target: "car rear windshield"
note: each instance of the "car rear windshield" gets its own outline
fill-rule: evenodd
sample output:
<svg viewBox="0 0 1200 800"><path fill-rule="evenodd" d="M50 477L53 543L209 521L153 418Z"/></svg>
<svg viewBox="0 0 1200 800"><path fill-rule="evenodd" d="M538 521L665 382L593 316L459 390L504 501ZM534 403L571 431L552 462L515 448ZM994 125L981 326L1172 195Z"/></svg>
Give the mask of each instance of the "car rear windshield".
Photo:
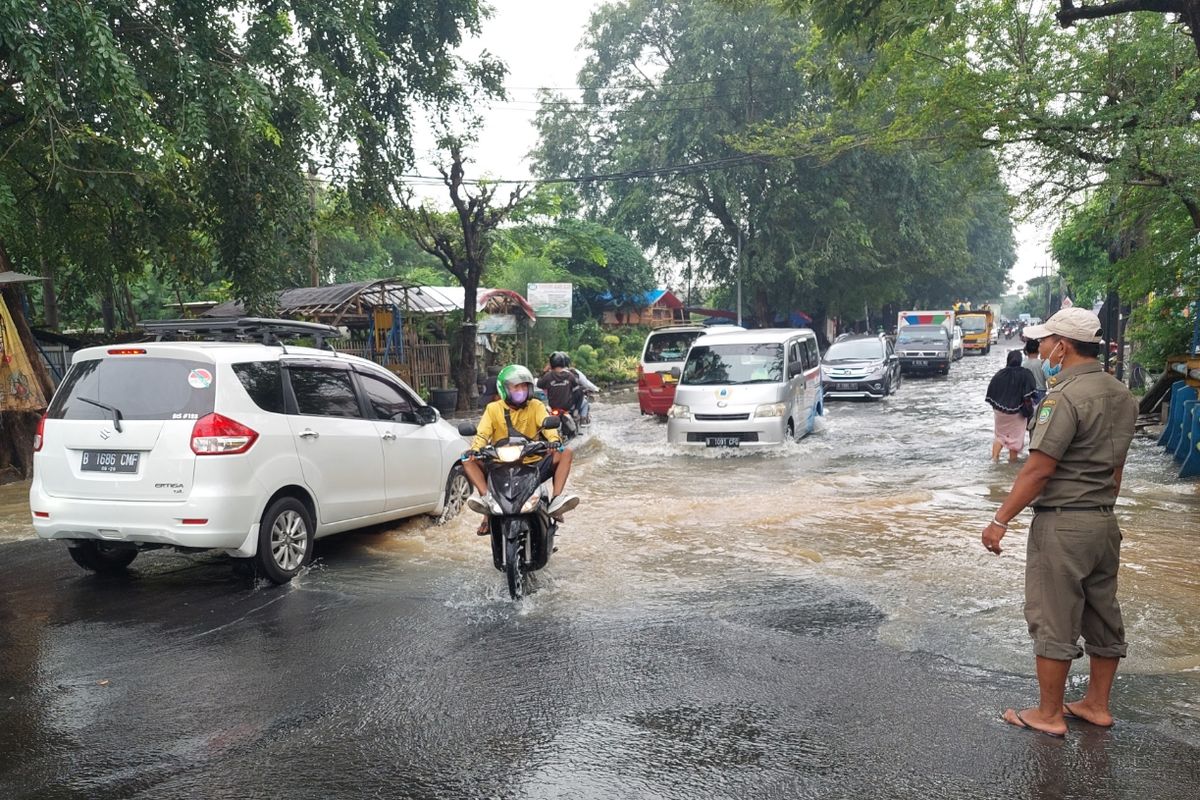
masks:
<svg viewBox="0 0 1200 800"><path fill-rule="evenodd" d="M54 419L95 420L112 420L116 409L121 419L142 420L197 419L214 411L215 371L214 365L196 361L135 355L119 355L74 363L56 394L47 415Z"/></svg>
<svg viewBox="0 0 1200 800"><path fill-rule="evenodd" d="M880 340L867 340L847 341L833 344L826 353L825 361L874 359L883 358L883 347Z"/></svg>
<svg viewBox="0 0 1200 800"><path fill-rule="evenodd" d="M692 347L682 374L681 383L692 385L723 385L778 382L783 380L783 345L775 343L739 343Z"/></svg>
<svg viewBox="0 0 1200 800"><path fill-rule="evenodd" d="M643 359L645 363L679 362L684 360L692 343L702 333L698 331L677 331L651 334L647 341Z"/></svg>

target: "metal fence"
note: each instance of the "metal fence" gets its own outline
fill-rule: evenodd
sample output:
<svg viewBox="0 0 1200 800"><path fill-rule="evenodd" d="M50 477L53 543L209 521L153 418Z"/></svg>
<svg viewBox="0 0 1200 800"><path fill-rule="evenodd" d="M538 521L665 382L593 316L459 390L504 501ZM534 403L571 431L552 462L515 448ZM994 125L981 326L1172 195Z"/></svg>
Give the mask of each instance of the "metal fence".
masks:
<svg viewBox="0 0 1200 800"><path fill-rule="evenodd" d="M74 351L65 345L44 344L38 343L39 354L43 363L47 367L56 387L61 381L72 362Z"/></svg>

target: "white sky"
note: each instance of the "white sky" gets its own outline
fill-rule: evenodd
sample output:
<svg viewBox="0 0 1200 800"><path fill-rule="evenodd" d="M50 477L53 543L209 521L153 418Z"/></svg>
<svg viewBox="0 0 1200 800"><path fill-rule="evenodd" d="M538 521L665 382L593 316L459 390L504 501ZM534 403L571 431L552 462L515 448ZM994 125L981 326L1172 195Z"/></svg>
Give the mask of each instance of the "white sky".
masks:
<svg viewBox="0 0 1200 800"><path fill-rule="evenodd" d="M474 168L468 167L468 176L519 179L531 176L527 155L538 142L533 122L536 108L535 97L537 87L573 87L585 57L578 49L592 11L604 0L493 0L493 16L483 23L482 35L463 46L463 55L474 55L484 49L507 63L509 99L482 112L483 126L475 146L470 151ZM1041 265L1053 263L1049 253L1049 239L1053 226L1053 214L1035 214L1014 226L1018 260L1010 275L1013 288L1038 275ZM428 130L416 136L419 174L434 175L432 155L433 133ZM441 204L443 196L431 187L422 193ZM571 92L564 92L569 97L577 96Z"/></svg>

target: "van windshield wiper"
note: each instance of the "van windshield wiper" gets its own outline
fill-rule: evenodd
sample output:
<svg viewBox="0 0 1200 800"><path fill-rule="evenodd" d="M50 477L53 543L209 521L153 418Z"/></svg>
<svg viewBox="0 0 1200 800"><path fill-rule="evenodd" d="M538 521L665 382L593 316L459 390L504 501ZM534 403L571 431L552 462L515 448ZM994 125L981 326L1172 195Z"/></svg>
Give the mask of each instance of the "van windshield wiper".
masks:
<svg viewBox="0 0 1200 800"><path fill-rule="evenodd" d="M80 401L93 405L107 411L111 412L114 426L117 432L123 432L121 424L122 414L120 410L114 406L110 405L85 397L78 397Z"/></svg>

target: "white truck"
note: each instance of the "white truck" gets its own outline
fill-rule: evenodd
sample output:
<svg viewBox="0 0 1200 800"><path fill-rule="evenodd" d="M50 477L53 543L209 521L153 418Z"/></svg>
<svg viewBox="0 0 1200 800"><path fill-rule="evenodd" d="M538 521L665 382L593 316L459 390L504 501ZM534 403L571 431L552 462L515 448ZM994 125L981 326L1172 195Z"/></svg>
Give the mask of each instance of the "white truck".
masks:
<svg viewBox="0 0 1200 800"><path fill-rule="evenodd" d="M943 325L953 336L953 330L955 323L955 312L951 310L911 310L899 312L896 329L898 335L901 329L908 325Z"/></svg>

